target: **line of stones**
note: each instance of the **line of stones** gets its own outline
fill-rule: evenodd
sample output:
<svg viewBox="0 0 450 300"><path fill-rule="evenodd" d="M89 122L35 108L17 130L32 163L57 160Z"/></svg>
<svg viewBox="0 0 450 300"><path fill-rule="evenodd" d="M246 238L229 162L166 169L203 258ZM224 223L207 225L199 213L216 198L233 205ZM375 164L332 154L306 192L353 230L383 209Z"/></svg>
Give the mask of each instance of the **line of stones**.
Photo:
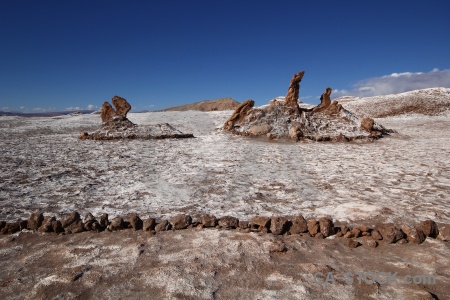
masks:
<svg viewBox="0 0 450 300"><path fill-rule="evenodd" d="M47 233L69 234L90 231L100 232L105 230L114 231L129 229L149 231L153 233L170 230L179 230L191 228L207 228L236 229L245 232L258 232L271 233L275 235L292 234L307 235L317 238L325 238L333 235L346 238L346 246L354 248L362 244L352 238L364 237L363 241L367 246L376 248L381 240L387 243L395 243L402 244L410 242L420 244L428 237L435 238L439 236L439 229L436 223L430 219L419 223L414 227L403 226L399 228L392 224L378 224L373 229L365 225L359 225L352 228L345 226L335 226L331 218L311 219L307 221L301 214L291 218L281 217L253 216L250 221L244 221L231 216L224 216L220 218L206 214L192 217L186 214L180 214L158 222L155 218L141 219L137 214L133 214L126 219L118 216L109 221L108 214L103 214L96 218L88 212L82 220L78 211L63 215L58 221L55 217L44 217L42 212L37 211L31 214L28 220L20 220L12 223L0 222L0 234L11 234L25 229Z"/></svg>

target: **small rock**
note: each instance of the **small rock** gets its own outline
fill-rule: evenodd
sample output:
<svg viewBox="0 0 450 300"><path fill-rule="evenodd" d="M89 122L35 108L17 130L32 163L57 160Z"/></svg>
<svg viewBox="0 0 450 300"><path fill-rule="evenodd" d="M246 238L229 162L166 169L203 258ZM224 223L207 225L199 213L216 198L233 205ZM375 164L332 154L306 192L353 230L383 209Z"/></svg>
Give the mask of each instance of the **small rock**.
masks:
<svg viewBox="0 0 450 300"><path fill-rule="evenodd" d="M347 226L343 226L342 228L341 226L341 231L344 235L350 230Z"/></svg>
<svg viewBox="0 0 450 300"><path fill-rule="evenodd" d="M392 224L380 224L376 226L376 230L378 230L381 235L383 239L386 243L394 243L398 241L403 238L404 238L404 234L401 230L397 228Z"/></svg>
<svg viewBox="0 0 450 300"><path fill-rule="evenodd" d="M134 214L129 217L128 221L133 229L136 230L141 230L143 227L143 222L139 217L137 214Z"/></svg>
<svg viewBox="0 0 450 300"><path fill-rule="evenodd" d="M81 221L81 220L80 216L78 212L73 212L69 214L67 214L62 216L60 222L61 220L62 227L65 228L69 226L77 221Z"/></svg>
<svg viewBox="0 0 450 300"><path fill-rule="evenodd" d="M40 232L49 232L53 231L52 224L52 222L56 221L56 219L53 215L53 217L50 217L44 218L44 220L38 230Z"/></svg>
<svg viewBox="0 0 450 300"><path fill-rule="evenodd" d="M413 228L409 230L408 229L407 237L407 241L410 242L414 243L419 244L423 243L425 241L426 237L422 230L421 229Z"/></svg>
<svg viewBox="0 0 450 300"><path fill-rule="evenodd" d="M270 231L275 235L281 235L285 233L287 231L288 219L284 217L273 217L275 218L271 218L270 225Z"/></svg>
<svg viewBox="0 0 450 300"><path fill-rule="evenodd" d="M352 236L356 238L360 237L361 233L361 231L357 228L353 228L351 231L351 233L354 235Z"/></svg>
<svg viewBox="0 0 450 300"><path fill-rule="evenodd" d="M98 221L99 225L106 229L108 227L109 223L108 214L106 213L104 213L99 217Z"/></svg>
<svg viewBox="0 0 450 300"><path fill-rule="evenodd" d="M264 227L265 228L270 228L270 223L271 219L269 217L263 216L254 216L251 220L251 227L252 229L262 231Z"/></svg>
<svg viewBox="0 0 450 300"><path fill-rule="evenodd" d="M425 220L427 221L420 222L420 223L416 225L416 229L418 229L422 230L426 237L436 238L439 234L439 230L436 223L434 221L430 220Z"/></svg>
<svg viewBox="0 0 450 300"><path fill-rule="evenodd" d="M181 214L172 217L169 219L169 223L171 224L173 229L178 230L184 229L188 227L191 223L192 220L190 215Z"/></svg>
<svg viewBox="0 0 450 300"><path fill-rule="evenodd" d="M382 240L383 238L378 230L372 230L371 235L375 240Z"/></svg>
<svg viewBox="0 0 450 300"><path fill-rule="evenodd" d="M84 225L82 221L81 220L73 223L69 226L64 229L66 229L66 233L79 233L84 231Z"/></svg>
<svg viewBox="0 0 450 300"><path fill-rule="evenodd" d="M115 217L115 218L111 220L111 222L108 226L108 230L112 231L116 231L120 230L125 229L125 225L124 221L122 217Z"/></svg>
<svg viewBox="0 0 450 300"><path fill-rule="evenodd" d="M217 226L217 220L215 216L211 215L202 215L201 220L202 223L204 227L213 227Z"/></svg>
<svg viewBox="0 0 450 300"><path fill-rule="evenodd" d="M57 221L52 221L51 226L52 226L52 230L56 233L60 233L65 231L64 230L60 221L61 220L55 220Z"/></svg>
<svg viewBox="0 0 450 300"><path fill-rule="evenodd" d="M218 224L223 228L231 229L232 228L237 228L239 225L239 221L237 218L229 216L224 216L219 219Z"/></svg>
<svg viewBox="0 0 450 300"><path fill-rule="evenodd" d="M343 235L342 231L338 231L336 234L336 237L342 237Z"/></svg>
<svg viewBox="0 0 450 300"><path fill-rule="evenodd" d="M440 240L445 241L450 241L450 224L443 224L440 228L438 237L436 237Z"/></svg>
<svg viewBox="0 0 450 300"><path fill-rule="evenodd" d="M319 223L320 231L324 237L327 237L335 234L334 230L334 226L333 221L329 218L321 218L320 220L319 218Z"/></svg>
<svg viewBox="0 0 450 300"><path fill-rule="evenodd" d="M360 226L359 224L356 228L360 230L361 233L365 232L369 232L370 230L371 229L367 226L362 224Z"/></svg>
<svg viewBox="0 0 450 300"><path fill-rule="evenodd" d="M288 249L287 245L285 243L279 242L275 242L277 243L273 243L270 247L269 250L271 253L276 252L286 252Z"/></svg>
<svg viewBox="0 0 450 300"><path fill-rule="evenodd" d="M44 219L43 213L38 211L31 214L29 219L28 220L27 224L27 228L31 230L36 230L41 226Z"/></svg>
<svg viewBox="0 0 450 300"><path fill-rule="evenodd" d="M359 246L360 244L359 242L352 239L346 239L346 242L345 243L347 247L351 248L355 248Z"/></svg>
<svg viewBox="0 0 450 300"><path fill-rule="evenodd" d="M155 231L158 232L170 230L171 226L169 222L167 220L163 220L163 221L155 226Z"/></svg>
<svg viewBox="0 0 450 300"><path fill-rule="evenodd" d="M292 220L292 224L289 230L290 233L293 234L297 234L304 233L308 232L308 227L307 222L301 214L297 216Z"/></svg>
<svg viewBox="0 0 450 300"><path fill-rule="evenodd" d="M250 222L248 221L239 220L239 228L244 229L246 229L250 227Z"/></svg>
<svg viewBox="0 0 450 300"><path fill-rule="evenodd" d="M371 237L367 236L364 240L365 244L370 247L372 248L376 248L378 246L378 242L373 239L373 237Z"/></svg>
<svg viewBox="0 0 450 300"><path fill-rule="evenodd" d="M83 223L91 223L97 220L95 218L89 211L84 217L83 219Z"/></svg>
<svg viewBox="0 0 450 300"><path fill-rule="evenodd" d="M320 230L319 223L316 219L312 219L307 222L308 231L311 236L315 236Z"/></svg>
<svg viewBox="0 0 450 300"><path fill-rule="evenodd" d="M146 219L143 223L143 230L146 231L150 231L155 229L156 224L156 220L153 218L150 218Z"/></svg>
<svg viewBox="0 0 450 300"><path fill-rule="evenodd" d="M353 232L352 231L348 231L344 234L344 238L353 238L354 236Z"/></svg>

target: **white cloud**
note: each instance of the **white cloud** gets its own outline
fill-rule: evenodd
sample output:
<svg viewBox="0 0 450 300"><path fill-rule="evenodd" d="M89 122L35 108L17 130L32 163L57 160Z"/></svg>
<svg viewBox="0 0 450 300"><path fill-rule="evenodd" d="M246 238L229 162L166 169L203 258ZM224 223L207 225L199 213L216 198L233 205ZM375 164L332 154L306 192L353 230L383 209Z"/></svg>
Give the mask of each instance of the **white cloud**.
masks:
<svg viewBox="0 0 450 300"><path fill-rule="evenodd" d="M87 107L88 110L95 110L97 107L95 105L89 104Z"/></svg>
<svg viewBox="0 0 450 300"><path fill-rule="evenodd" d="M450 70L440 70L436 68L429 72L418 72L414 73L412 72L394 73L380 77L363 80L353 85L353 89L349 90L344 90L334 89L332 95L334 99L342 96L349 96L366 97L406 92L408 91L436 87L443 87L450 88Z"/></svg>
<svg viewBox="0 0 450 300"><path fill-rule="evenodd" d="M76 111L81 110L81 108L77 106L78 107L68 107L64 109L67 111Z"/></svg>

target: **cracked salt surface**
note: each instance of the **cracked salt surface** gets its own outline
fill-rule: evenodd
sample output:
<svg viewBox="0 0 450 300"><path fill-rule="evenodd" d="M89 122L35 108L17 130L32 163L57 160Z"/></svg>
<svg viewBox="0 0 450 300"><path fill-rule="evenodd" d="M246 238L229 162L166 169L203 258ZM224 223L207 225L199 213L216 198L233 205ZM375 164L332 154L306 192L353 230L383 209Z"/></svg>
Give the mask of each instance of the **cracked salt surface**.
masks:
<svg viewBox="0 0 450 300"><path fill-rule="evenodd" d="M105 212L113 216L137 212L142 216L166 217L180 213L210 213L217 216L232 215L244 220L256 215L292 215L301 213L308 217L330 216L336 220L351 222L369 218L390 221L401 219L407 223L430 218L436 221L450 223L450 131L450 115L432 116L406 116L377 119L379 123L399 133L372 143L310 143L270 142L226 134L218 129L233 112L189 112L154 112L128 115L130 120L139 125L168 123L184 133L194 133L195 139L88 141L77 140L80 131L95 130L100 124L99 115L83 115L42 118L0 117L0 220L11 221L21 218L27 218L32 211L39 209L49 214L58 215L76 210L83 214L89 211L96 215Z"/></svg>

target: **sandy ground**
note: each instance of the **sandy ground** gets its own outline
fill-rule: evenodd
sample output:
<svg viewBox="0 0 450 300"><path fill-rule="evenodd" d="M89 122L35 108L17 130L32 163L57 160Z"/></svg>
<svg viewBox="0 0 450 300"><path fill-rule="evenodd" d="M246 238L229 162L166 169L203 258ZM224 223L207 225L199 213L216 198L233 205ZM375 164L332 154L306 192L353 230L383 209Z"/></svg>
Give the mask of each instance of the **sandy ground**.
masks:
<svg viewBox="0 0 450 300"><path fill-rule="evenodd" d="M26 232L0 237L1 268L0 283L0 293L3 299L409 299L450 299L449 243L428 238L423 244L389 245L383 243L376 249L363 246L353 249L344 246L344 238L319 239L295 235L283 236L212 229L191 230L162 232L153 235L148 232L127 230L112 233L108 232L96 233L90 232L68 235L42 235ZM286 246L287 252L271 252L272 247L281 243ZM379 276L381 284L373 283L369 271ZM358 272L367 272L368 276L359 278ZM382 273L391 273L392 280ZM411 278L415 278L415 282L409 283Z"/></svg>
<svg viewBox="0 0 450 300"><path fill-rule="evenodd" d="M28 217L36 208L56 216L76 210L83 214L89 211L96 215L106 211L111 217L136 212L142 217L167 217L182 212L193 214L207 212L217 216L232 215L246 221L255 215L294 215L301 212L305 217L329 216L336 221L373 226L377 221L413 224L421 220L432 219L439 223L450 223L450 116L405 116L376 119L381 124L399 133L372 143L311 143L267 142L225 134L218 129L232 112L163 112L128 115L137 124L169 123L181 131L194 134L196 139L144 141L81 141L77 139L80 131L93 131L99 124L98 114L43 118L0 117L0 220L11 221ZM213 229L163 232L155 235L128 230L115 233L83 233L71 235L43 235L24 231L13 235L0 237L0 294L2 299L124 299L150 298L157 299L449 299L450 295L449 243L428 239L421 245L381 245L374 249L364 246L353 249L344 246L344 238L313 239L308 237L263 235ZM397 278L419 275L434 276L436 284L386 284L358 283L356 272L398 272ZM312 276L318 272L334 274L335 282L318 284ZM276 243L284 243L288 250L282 253L269 251ZM354 283L346 282L346 272L353 272Z"/></svg>

